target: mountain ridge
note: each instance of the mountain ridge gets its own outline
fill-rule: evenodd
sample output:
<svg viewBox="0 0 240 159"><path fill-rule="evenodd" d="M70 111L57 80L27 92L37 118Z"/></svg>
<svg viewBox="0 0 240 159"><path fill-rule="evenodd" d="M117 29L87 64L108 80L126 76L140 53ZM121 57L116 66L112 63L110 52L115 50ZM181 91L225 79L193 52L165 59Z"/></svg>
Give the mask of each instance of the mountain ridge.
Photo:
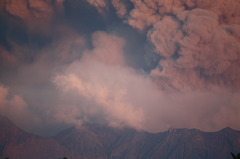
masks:
<svg viewBox="0 0 240 159"><path fill-rule="evenodd" d="M170 129L166 131L158 133L152 133L143 131L139 131L129 128L123 128L119 129L95 124L87 124L80 128L68 128L51 137L42 137L28 133L17 127L8 119L0 116L0 158L8 157L15 159L30 158L37 159L44 158L48 159L59 158L66 156L71 159L123 159L127 158L134 159L159 159L157 158L166 159L224 159L231 158L230 151L235 153L240 151L240 131L228 127L216 132L206 132L196 129L188 129L184 128L180 129Z"/></svg>

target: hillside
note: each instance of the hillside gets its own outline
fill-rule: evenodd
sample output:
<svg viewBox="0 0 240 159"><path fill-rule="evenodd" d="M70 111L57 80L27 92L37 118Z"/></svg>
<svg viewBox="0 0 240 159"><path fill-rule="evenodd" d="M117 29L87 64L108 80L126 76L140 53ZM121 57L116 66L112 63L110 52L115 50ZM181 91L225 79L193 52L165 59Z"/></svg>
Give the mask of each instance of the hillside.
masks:
<svg viewBox="0 0 240 159"><path fill-rule="evenodd" d="M51 159L61 157L65 154L67 153L64 147L60 145L54 140L50 138L45 138L41 137L25 132L14 125L11 121L4 117L0 116L0 158L3 158L8 157L12 159L22 159L26 158L31 159L29 158L36 159Z"/></svg>
<svg viewBox="0 0 240 159"><path fill-rule="evenodd" d="M240 152L240 132L230 128L226 128L217 132L205 132L195 129L173 129L160 133L155 133L141 132L128 128L119 129L98 125L90 124L86 125L81 128L70 128L63 131L51 138L45 138L28 133L18 128L10 121L4 117L0 117L0 158L8 157L14 159L21 159L25 158L40 159L46 158L47 159L59 158L65 156L74 159L156 159L207 159L231 159L230 152Z"/></svg>

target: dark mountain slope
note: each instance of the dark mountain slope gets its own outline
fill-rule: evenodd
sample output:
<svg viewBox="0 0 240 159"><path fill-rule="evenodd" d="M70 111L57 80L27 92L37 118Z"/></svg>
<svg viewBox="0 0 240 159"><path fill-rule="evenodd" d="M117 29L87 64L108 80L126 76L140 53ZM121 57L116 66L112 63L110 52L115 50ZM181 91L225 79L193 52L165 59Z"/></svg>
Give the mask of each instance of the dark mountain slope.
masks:
<svg viewBox="0 0 240 159"><path fill-rule="evenodd" d="M51 139L44 138L31 134L27 133L20 129L15 126L11 121L4 117L0 116L0 158L8 157L12 159L22 159L26 158L39 159L51 159L60 157L65 156L67 152L64 147L58 144L55 140Z"/></svg>
<svg viewBox="0 0 240 159"><path fill-rule="evenodd" d="M59 134L55 138L59 143L69 148L69 150L80 153L80 156L87 158L106 158L117 159L122 158L141 159L158 159L156 158L166 159L226 159L231 157L229 152L236 152L240 151L240 132L229 128L224 129L220 131L211 133L201 131L194 129L174 129L161 133L156 133L156 134L144 132L138 132L132 129L115 129L93 125L89 125L79 129L69 129Z"/></svg>
<svg viewBox="0 0 240 159"><path fill-rule="evenodd" d="M204 132L194 129L173 129L160 133L155 133L141 132L128 128L124 128L120 129L108 127L101 125L88 124L80 128L70 128L63 131L51 138L45 138L24 132L24 131L18 128L6 118L0 116L0 158L8 157L11 159L22 159L26 158L37 159L57 159L66 156L71 159L231 159L230 152L240 152L240 132L230 128L226 128L217 132Z"/></svg>

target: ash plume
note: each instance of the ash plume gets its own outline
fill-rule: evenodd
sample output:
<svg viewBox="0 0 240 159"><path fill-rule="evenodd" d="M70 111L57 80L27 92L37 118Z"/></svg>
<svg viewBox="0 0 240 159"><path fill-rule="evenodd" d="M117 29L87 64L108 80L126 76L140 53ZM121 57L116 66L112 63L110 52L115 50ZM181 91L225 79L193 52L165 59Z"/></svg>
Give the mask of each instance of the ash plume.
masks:
<svg viewBox="0 0 240 159"><path fill-rule="evenodd" d="M3 0L0 5L0 113L17 121L26 129L37 133L50 134L60 129L71 125L80 126L86 122L100 122L115 127L131 127L141 130L158 132L171 128L196 128L208 131L214 131L228 126L240 130L239 119L240 58L240 2L236 0L219 0L215 1L193 0L140 0L86 0L24 0L20 1L12 0ZM27 122L25 117L34 118L31 123ZM15 115L17 109L20 113ZM50 130L49 133L44 130Z"/></svg>

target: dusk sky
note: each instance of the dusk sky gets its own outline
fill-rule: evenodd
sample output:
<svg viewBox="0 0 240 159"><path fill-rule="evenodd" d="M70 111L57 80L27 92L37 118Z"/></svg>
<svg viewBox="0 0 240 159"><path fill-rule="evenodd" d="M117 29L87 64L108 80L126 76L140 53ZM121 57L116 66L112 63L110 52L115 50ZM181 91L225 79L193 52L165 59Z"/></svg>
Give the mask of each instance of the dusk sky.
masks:
<svg viewBox="0 0 240 159"><path fill-rule="evenodd" d="M0 114L9 118L17 125L27 131L42 135L51 135L65 128L74 126L79 127L86 123L102 124L118 128L129 127L150 132L161 132L173 128L195 128L205 131L216 131L229 126L240 131L240 0L234 0L0 0Z"/></svg>

